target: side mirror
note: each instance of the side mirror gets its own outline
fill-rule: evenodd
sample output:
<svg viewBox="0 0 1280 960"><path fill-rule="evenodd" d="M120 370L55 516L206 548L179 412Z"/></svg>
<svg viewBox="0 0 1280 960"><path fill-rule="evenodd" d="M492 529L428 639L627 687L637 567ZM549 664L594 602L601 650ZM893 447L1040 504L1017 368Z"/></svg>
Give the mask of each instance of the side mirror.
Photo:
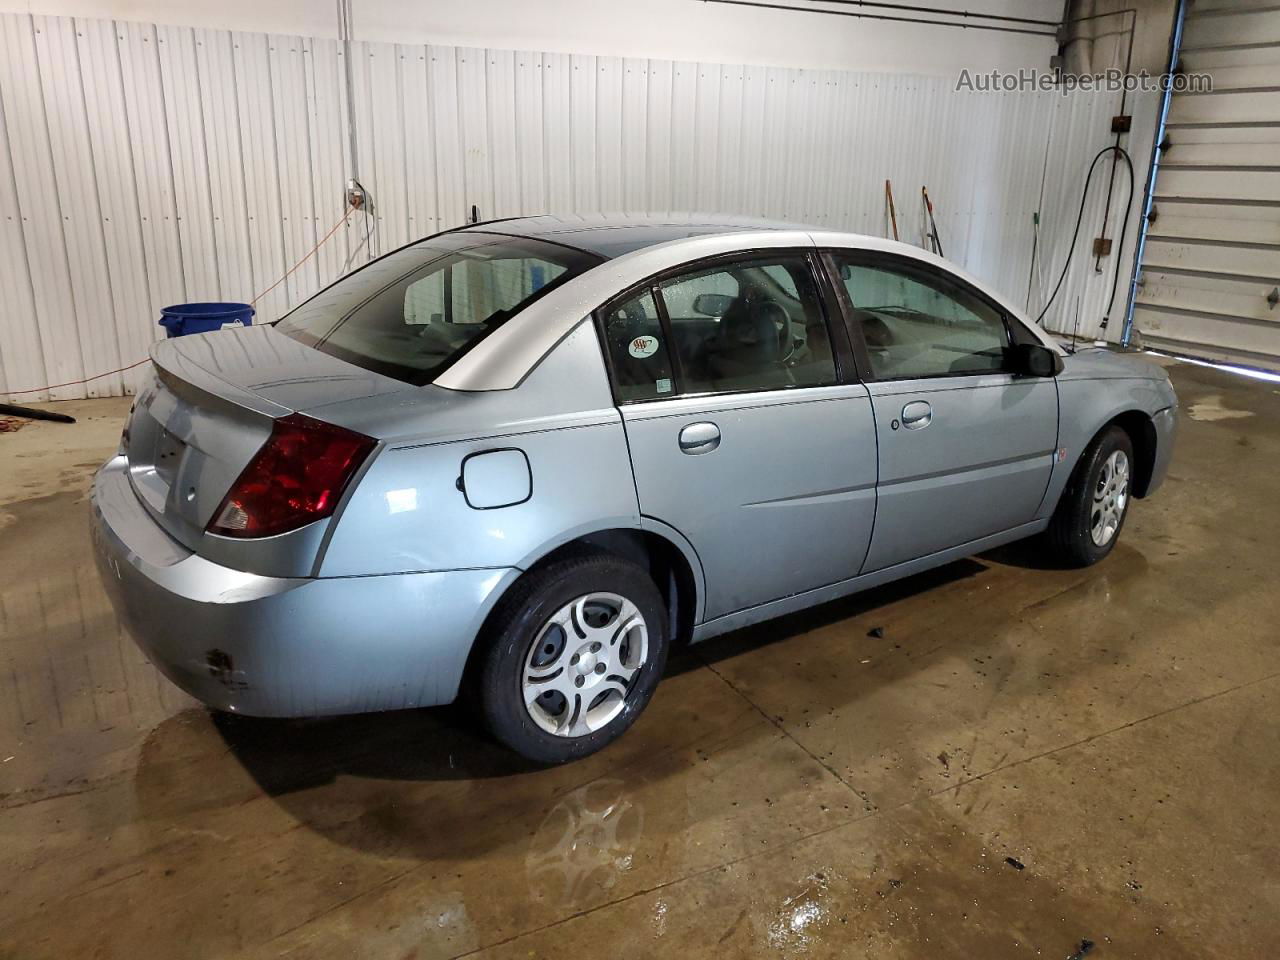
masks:
<svg viewBox="0 0 1280 960"><path fill-rule="evenodd" d="M728 295L722 294L704 293L696 296L692 305L695 312L705 316L722 317L732 305L734 298Z"/></svg>
<svg viewBox="0 0 1280 960"><path fill-rule="evenodd" d="M1041 344L1015 344L1006 351L1006 370L1015 374L1044 378L1057 376L1064 368L1063 360L1060 354Z"/></svg>

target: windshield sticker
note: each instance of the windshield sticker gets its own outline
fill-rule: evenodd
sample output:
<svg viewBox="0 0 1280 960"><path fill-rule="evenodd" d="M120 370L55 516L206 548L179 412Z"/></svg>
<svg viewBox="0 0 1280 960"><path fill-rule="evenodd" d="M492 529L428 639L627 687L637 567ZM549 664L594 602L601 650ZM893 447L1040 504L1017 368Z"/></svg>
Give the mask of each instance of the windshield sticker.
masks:
<svg viewBox="0 0 1280 960"><path fill-rule="evenodd" d="M656 381L656 390L659 394L672 392L672 380L668 378L663 378Z"/></svg>
<svg viewBox="0 0 1280 960"><path fill-rule="evenodd" d="M657 352L659 344L657 337L647 336L639 336L630 341L628 348L628 352L633 358L642 359L652 356Z"/></svg>

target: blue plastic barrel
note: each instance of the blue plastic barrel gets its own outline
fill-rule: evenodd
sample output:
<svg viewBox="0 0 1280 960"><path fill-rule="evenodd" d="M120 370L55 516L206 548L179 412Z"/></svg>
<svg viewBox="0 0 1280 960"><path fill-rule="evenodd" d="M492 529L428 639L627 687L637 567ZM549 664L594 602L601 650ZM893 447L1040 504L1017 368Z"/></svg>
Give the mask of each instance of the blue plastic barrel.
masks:
<svg viewBox="0 0 1280 960"><path fill-rule="evenodd" d="M160 323L170 338L186 335L214 331L226 325L250 325L255 312L253 307L245 303L227 302L202 302L173 305L162 309Z"/></svg>

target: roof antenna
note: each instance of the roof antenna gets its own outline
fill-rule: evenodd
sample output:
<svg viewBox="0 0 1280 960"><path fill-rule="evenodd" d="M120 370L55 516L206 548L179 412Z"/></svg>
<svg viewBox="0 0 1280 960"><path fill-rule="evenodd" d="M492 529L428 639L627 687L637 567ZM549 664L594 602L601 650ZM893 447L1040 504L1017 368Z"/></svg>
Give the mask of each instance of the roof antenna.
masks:
<svg viewBox="0 0 1280 960"><path fill-rule="evenodd" d="M1075 317L1073 325L1070 348L1070 352L1074 355L1077 351L1077 340L1081 311L1081 298L1077 295L1076 302L1076 306Z"/></svg>

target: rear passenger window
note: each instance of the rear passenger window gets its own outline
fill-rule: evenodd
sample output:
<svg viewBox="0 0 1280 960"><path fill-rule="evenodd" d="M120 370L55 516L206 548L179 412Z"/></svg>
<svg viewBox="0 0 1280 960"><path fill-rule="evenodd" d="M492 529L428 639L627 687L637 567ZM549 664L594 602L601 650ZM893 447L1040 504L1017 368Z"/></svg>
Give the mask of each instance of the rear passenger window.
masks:
<svg viewBox="0 0 1280 960"><path fill-rule="evenodd" d="M695 393L779 389L835 383L836 371L824 314L808 263L802 256L751 261L701 270L660 283L660 293L667 312L672 350L677 354L678 392Z"/></svg>
<svg viewBox="0 0 1280 960"><path fill-rule="evenodd" d="M605 309L603 330L618 398L621 402L659 399L671 395L780 389L836 383L836 368L823 308L807 258L799 256L757 259L698 270L663 281L657 286L658 303L651 289Z"/></svg>
<svg viewBox="0 0 1280 960"><path fill-rule="evenodd" d="M674 389L670 360L656 306L651 292L646 292L611 308L604 317L604 333L610 357L618 399L622 401L649 400L672 394Z"/></svg>

